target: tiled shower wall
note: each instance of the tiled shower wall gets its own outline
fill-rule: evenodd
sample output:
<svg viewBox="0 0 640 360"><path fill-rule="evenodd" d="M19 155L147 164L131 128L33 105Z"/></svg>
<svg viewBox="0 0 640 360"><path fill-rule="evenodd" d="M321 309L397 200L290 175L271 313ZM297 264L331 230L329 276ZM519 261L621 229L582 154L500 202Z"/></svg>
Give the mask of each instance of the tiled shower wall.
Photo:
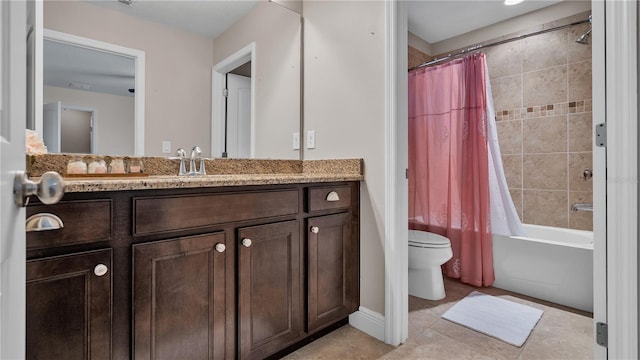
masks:
<svg viewBox="0 0 640 360"><path fill-rule="evenodd" d="M592 230L592 212L573 212L569 209L573 203L592 203L592 180L585 180L582 175L585 169L592 169L592 138L591 45L579 45L574 41L590 27L588 23L485 49L491 82L500 144L508 186L520 217L524 223L588 230ZM505 35L508 38L588 18L588 13L583 13L516 34ZM409 69L434 57L409 46Z"/></svg>
<svg viewBox="0 0 640 360"><path fill-rule="evenodd" d="M499 140L507 182L517 210L524 223L588 230L592 230L592 212L571 212L572 203L592 203L592 180L583 179L583 170L592 168L592 136L591 45L576 44L575 40L589 28L589 23L564 29L489 48L486 52L495 108ZM579 18L586 18L589 14L585 14Z"/></svg>

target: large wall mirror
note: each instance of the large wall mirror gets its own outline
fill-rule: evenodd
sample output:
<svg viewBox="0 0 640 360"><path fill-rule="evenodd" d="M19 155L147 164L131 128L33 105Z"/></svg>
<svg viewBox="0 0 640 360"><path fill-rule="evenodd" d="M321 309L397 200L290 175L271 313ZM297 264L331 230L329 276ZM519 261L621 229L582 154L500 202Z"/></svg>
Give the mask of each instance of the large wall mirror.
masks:
<svg viewBox="0 0 640 360"><path fill-rule="evenodd" d="M131 5L124 5L117 1L51 1L43 2L44 40L43 44L42 119L35 121L36 127L61 113L68 113L77 118L81 112L89 120L94 116L93 132L84 147L66 146L61 134L59 144L52 143L49 150L65 152L87 152L121 155L172 156L177 148L189 149L195 145L200 146L206 156L221 157L224 152L230 157L301 159L301 152L293 146L292 139L301 127L301 15L291 10L298 1L272 2L266 0L250 1L133 1ZM240 79L240 85L224 93L215 87L214 71L248 47L251 52L242 66L223 69L224 78ZM99 94L105 98L121 100L104 105L97 105L86 100ZM108 90L96 80L101 77L113 86ZM59 67L62 61L69 69L62 71ZM131 72L132 61L139 66ZM233 100L227 94L237 91ZM216 118L221 114L235 118ZM70 98L72 93L85 95ZM67 58L77 55L77 61ZM63 72L72 76L63 78ZM143 105L136 105L143 98Z"/></svg>

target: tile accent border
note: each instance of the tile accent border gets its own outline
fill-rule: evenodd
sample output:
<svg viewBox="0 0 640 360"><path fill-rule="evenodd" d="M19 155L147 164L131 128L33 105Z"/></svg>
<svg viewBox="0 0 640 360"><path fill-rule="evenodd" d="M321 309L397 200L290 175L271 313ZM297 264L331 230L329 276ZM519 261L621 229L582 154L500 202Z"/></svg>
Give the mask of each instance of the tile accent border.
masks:
<svg viewBox="0 0 640 360"><path fill-rule="evenodd" d="M592 112L592 99L584 99L586 100L559 103L525 107L513 109L499 110L496 111L496 121L518 120L522 119L571 114L576 113Z"/></svg>

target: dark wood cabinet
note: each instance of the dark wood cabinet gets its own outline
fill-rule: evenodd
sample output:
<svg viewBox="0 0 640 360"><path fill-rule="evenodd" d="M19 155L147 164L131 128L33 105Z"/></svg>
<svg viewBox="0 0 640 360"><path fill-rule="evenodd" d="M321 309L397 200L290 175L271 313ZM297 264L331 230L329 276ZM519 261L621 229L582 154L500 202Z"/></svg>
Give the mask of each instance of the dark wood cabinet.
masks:
<svg viewBox="0 0 640 360"><path fill-rule="evenodd" d="M27 357L33 359L250 359L275 358L346 323L347 316L359 306L359 182L336 182L313 184L297 184L77 193L66 194L60 203L46 206L34 200L27 208L28 215L49 212L63 217L64 229L27 233Z"/></svg>
<svg viewBox="0 0 640 360"><path fill-rule="evenodd" d="M224 233L216 233L142 244L133 245L133 307L134 355L135 359L225 359L225 237Z"/></svg>
<svg viewBox="0 0 640 360"><path fill-rule="evenodd" d="M283 222L239 229L238 234L238 324L239 359L261 359L282 349L302 336L303 324L301 301L302 297L301 284L301 258L300 223L296 221Z"/></svg>
<svg viewBox="0 0 640 360"><path fill-rule="evenodd" d="M26 359L111 359L111 349L112 278L111 274L112 250L101 250L27 261L26 268Z"/></svg>
<svg viewBox="0 0 640 360"><path fill-rule="evenodd" d="M353 237L350 212L307 219L308 221L307 233L308 245L308 331L313 332L344 318L358 309L359 302L359 248L357 239Z"/></svg>

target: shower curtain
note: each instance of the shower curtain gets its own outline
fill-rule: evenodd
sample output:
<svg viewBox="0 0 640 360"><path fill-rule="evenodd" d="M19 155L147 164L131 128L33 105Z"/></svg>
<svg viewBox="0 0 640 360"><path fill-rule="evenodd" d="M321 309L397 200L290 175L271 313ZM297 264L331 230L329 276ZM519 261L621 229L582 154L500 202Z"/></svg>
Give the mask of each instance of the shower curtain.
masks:
<svg viewBox="0 0 640 360"><path fill-rule="evenodd" d="M516 233L521 231L521 226L510 197L502 170L499 150L493 115L492 103L484 54L473 54L461 59L457 59L442 65L414 70L409 76L409 229L427 231L444 235L450 239L454 257L443 266L446 275L476 286L489 286L494 282L492 248L492 221L496 221L501 232ZM504 209L490 209L491 201ZM490 187L495 193L491 198Z"/></svg>

